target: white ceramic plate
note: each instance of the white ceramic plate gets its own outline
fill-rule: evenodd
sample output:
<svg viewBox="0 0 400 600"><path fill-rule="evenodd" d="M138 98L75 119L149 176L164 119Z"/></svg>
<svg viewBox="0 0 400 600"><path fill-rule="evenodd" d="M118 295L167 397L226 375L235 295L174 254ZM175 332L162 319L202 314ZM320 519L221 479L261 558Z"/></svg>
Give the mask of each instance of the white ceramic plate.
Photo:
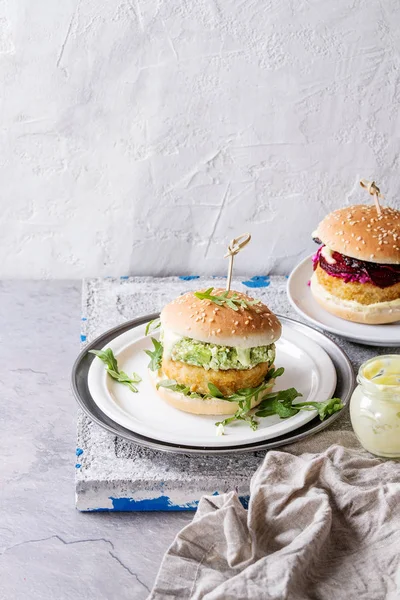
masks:
<svg viewBox="0 0 400 600"><path fill-rule="evenodd" d="M352 341L363 344L377 346L396 347L400 346L400 322L382 325L369 325L350 322L335 316L326 311L317 303L312 294L309 286L309 282L313 273L312 261L311 256L302 261L292 272L288 281L287 291L289 300L296 312L307 320L320 328Z"/></svg>
<svg viewBox="0 0 400 600"><path fill-rule="evenodd" d="M273 438L294 430L312 420L316 415L316 411L301 411L293 417L283 420L276 416L260 419L259 429L253 432L246 423L238 422L226 427L224 436L216 436L215 422L224 418L212 416L197 416L182 412L165 403L156 393L150 380L147 368L149 359L143 350L152 348L150 337L144 337L145 326L142 325L126 332L112 340L106 347L112 349L118 361L119 368L128 373L137 372L144 380L138 385L139 393L134 393L108 376L103 363L97 357L93 361L88 372L88 383L90 394L99 408L110 418L127 429L155 440L198 447L220 448L226 446L241 445ZM284 325L281 339L277 343L276 367L285 366L285 373L277 381L276 390L294 387L303 394L301 401L321 401L331 398L336 386L336 372L332 362L327 353L317 344L302 333Z"/></svg>

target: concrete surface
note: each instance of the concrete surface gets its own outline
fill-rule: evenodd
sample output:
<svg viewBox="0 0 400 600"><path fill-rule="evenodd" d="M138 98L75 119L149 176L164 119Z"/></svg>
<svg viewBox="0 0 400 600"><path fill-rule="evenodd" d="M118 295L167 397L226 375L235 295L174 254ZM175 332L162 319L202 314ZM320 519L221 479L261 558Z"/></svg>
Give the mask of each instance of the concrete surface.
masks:
<svg viewBox="0 0 400 600"><path fill-rule="evenodd" d="M400 4L395 0L63 0L0 0L0 84L2 91L0 153L1 198L0 277L66 277L187 273L222 274L226 267L222 258L228 239L248 229L254 237L245 257L237 257L238 272L254 274L261 272L285 273L311 248L310 233L326 211L346 203L368 199L357 183L360 177L376 179L389 202L399 207L399 94Z"/></svg>
<svg viewBox="0 0 400 600"><path fill-rule="evenodd" d="M1 398L0 431L0 600L109 600L113 598L135 600L144 599L153 582L163 554L175 535L193 516L186 513L139 513L133 514L113 513L81 514L75 508L74 489L76 434L76 405L70 390L70 372L73 361L79 349L81 284L77 282L0 282L0 394Z"/></svg>

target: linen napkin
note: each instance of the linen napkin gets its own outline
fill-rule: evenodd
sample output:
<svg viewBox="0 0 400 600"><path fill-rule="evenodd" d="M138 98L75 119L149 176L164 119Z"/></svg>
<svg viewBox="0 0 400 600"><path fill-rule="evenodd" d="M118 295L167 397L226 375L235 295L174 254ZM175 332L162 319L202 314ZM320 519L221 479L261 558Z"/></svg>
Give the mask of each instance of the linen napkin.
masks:
<svg viewBox="0 0 400 600"><path fill-rule="evenodd" d="M188 599L199 600L284 600L316 599L398 600L400 596L400 462L384 461L352 449L334 445L322 453L294 455L278 451L269 451L251 481L251 493L248 511L242 506L235 492L202 498L193 521L178 534L164 557L155 585L148 600Z"/></svg>

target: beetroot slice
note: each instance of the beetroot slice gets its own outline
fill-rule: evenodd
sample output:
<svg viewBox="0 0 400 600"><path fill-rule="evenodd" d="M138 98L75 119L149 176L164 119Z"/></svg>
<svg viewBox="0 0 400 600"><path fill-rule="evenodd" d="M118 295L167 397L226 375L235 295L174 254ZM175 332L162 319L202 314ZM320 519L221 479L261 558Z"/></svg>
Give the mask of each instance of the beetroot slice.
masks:
<svg viewBox="0 0 400 600"><path fill-rule="evenodd" d="M314 270L318 267L318 263L325 272L331 276L340 278L346 282L371 283L380 288L386 288L400 282L400 265L394 265L382 264L359 260L336 252L332 252L332 258L336 261L335 264L329 264L321 253L323 246L321 246L313 257Z"/></svg>

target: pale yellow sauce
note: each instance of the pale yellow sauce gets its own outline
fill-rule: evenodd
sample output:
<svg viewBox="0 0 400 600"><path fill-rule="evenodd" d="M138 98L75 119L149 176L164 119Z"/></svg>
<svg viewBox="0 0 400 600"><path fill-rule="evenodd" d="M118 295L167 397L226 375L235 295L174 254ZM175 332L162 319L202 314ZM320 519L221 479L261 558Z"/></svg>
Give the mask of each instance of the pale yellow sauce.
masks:
<svg viewBox="0 0 400 600"><path fill-rule="evenodd" d="M387 355L370 360L360 368L358 380L359 384L352 396L350 407L350 414L353 428L362 445L369 451L377 455L394 458L400 456L400 355Z"/></svg>
<svg viewBox="0 0 400 600"><path fill-rule="evenodd" d="M393 356L384 358L378 357L372 362L368 363L363 370L363 376L377 385L382 386L400 386L400 354L397 358Z"/></svg>

